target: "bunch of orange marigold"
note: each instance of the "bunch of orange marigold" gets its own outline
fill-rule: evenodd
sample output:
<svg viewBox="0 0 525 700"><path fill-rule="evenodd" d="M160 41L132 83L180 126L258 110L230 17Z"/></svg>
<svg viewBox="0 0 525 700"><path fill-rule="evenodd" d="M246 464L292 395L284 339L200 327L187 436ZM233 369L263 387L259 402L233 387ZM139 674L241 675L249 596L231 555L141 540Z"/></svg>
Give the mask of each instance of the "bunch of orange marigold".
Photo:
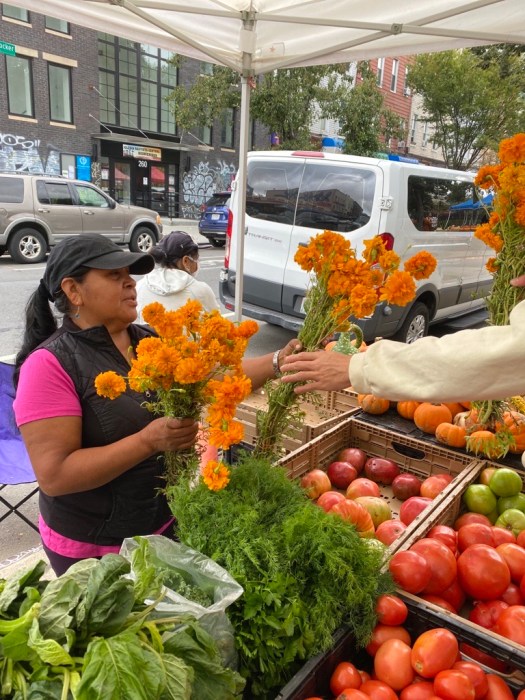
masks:
<svg viewBox="0 0 525 700"><path fill-rule="evenodd" d="M496 325L508 325L510 312L517 303L525 298L524 288L510 286L510 279L525 273L525 133L519 133L500 142L498 155L500 163L493 165L488 165L480 168L475 181L476 185L484 190L491 190L494 194L492 209L488 223L478 226L474 235L495 251L495 255L487 261L487 269L493 274L494 280L490 296L487 300L491 324Z"/></svg>
<svg viewBox="0 0 525 700"><path fill-rule="evenodd" d="M349 317L362 318L372 315L378 303L383 302L394 305L404 306L414 298L416 293L416 281L429 277L436 267L436 259L426 251L421 251L405 261L401 267L401 259L397 253L388 249L380 235L364 242L362 260L358 258L349 240L340 234L327 230L311 238L307 246L298 248L295 259L299 266L311 275L305 303L306 318L298 337L305 351L314 351L319 349L325 339L337 331L346 331L349 326ZM292 384L279 384L275 386L268 386L268 411L259 417L259 426L256 450L258 454L273 454L293 416L293 407L297 398Z"/></svg>
<svg viewBox="0 0 525 700"><path fill-rule="evenodd" d="M176 311L167 311L158 301L147 306L143 309L143 318L158 335L142 339L139 343L127 377L122 377L112 371L99 374L94 382L98 395L113 399L127 390L153 395L144 404L147 409L160 416L202 420L210 445L224 449L241 441L243 436L243 425L234 420L236 406L251 392L251 382L242 371L242 361L249 339L258 330L255 321L245 321L237 325L222 316L217 310L206 314L198 301L189 301ZM198 467L198 452L196 448L166 454L166 476L168 485L172 485L182 476L191 476ZM203 468L201 476L210 489L219 490L228 484L229 470L222 462L211 461Z"/></svg>

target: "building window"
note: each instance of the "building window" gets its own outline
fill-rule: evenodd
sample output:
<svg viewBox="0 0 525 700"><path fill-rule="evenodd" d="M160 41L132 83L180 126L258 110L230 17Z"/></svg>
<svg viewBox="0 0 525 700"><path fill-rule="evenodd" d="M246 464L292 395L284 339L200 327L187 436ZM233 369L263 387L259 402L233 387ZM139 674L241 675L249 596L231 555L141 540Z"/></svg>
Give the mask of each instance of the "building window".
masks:
<svg viewBox="0 0 525 700"><path fill-rule="evenodd" d="M424 122L423 131L422 147L426 147L428 143L428 122Z"/></svg>
<svg viewBox="0 0 525 700"><path fill-rule="evenodd" d="M201 75L213 75L213 64L209 62L201 62L200 67L200 71Z"/></svg>
<svg viewBox="0 0 525 700"><path fill-rule="evenodd" d="M212 141L212 130L210 126L198 126L194 128L193 135L202 143L206 145L211 145Z"/></svg>
<svg viewBox="0 0 525 700"><path fill-rule="evenodd" d="M33 87L32 80L31 60L20 56L6 56L7 81L8 101L8 109L10 114L15 115L29 117L34 117Z"/></svg>
<svg viewBox="0 0 525 700"><path fill-rule="evenodd" d="M405 77L403 94L407 97L411 95L411 90L407 83L409 71L409 67L408 65L405 69Z"/></svg>
<svg viewBox="0 0 525 700"><path fill-rule="evenodd" d="M72 114L72 109L71 70L67 67L48 64L50 119L57 122L72 123L73 119Z"/></svg>
<svg viewBox="0 0 525 700"><path fill-rule="evenodd" d="M380 57L377 61L377 73L376 78L377 84L380 88L381 87L383 82L384 71L385 59Z"/></svg>
<svg viewBox="0 0 525 700"><path fill-rule="evenodd" d="M393 59L392 64L392 70L390 90L393 92L396 92L397 86L399 63L398 59Z"/></svg>
<svg viewBox="0 0 525 700"><path fill-rule="evenodd" d="M410 141L413 145L416 141L416 130L418 118L418 114L414 114L412 117L410 132Z"/></svg>
<svg viewBox="0 0 525 700"><path fill-rule="evenodd" d="M65 34L70 35L69 23L67 21L46 16L45 19L45 25L46 29L48 29Z"/></svg>
<svg viewBox="0 0 525 700"><path fill-rule="evenodd" d="M116 97L115 92L115 77L114 73L99 71L99 89L101 97L100 102L100 119L103 123L116 124L116 118L115 101Z"/></svg>
<svg viewBox="0 0 525 700"><path fill-rule="evenodd" d="M119 121L121 126L134 128L138 127L138 101L137 82L136 78L129 77L120 75L119 80L119 104L120 108Z"/></svg>
<svg viewBox="0 0 525 700"><path fill-rule="evenodd" d="M220 146L228 148L234 148L234 108L228 108L223 111L221 122L221 141Z"/></svg>
<svg viewBox="0 0 525 700"><path fill-rule="evenodd" d="M3 4L2 13L4 17L8 17L14 19L25 22L29 22L29 14L27 10L14 6L6 4Z"/></svg>

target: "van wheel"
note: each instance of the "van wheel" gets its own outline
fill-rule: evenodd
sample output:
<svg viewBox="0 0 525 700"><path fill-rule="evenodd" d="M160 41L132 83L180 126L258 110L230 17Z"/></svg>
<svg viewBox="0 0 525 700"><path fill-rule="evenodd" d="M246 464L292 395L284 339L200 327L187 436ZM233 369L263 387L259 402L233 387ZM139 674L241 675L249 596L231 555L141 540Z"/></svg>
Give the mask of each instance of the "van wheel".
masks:
<svg viewBox="0 0 525 700"><path fill-rule="evenodd" d="M8 246L9 253L12 259L18 263L37 263L42 262L45 258L48 248L46 240L42 234L37 230L32 228L23 228L18 231L10 238Z"/></svg>
<svg viewBox="0 0 525 700"><path fill-rule="evenodd" d="M429 327L429 311L427 306L421 302L417 302L410 309L406 318L398 332L393 337L394 340L410 344L427 335Z"/></svg>
<svg viewBox="0 0 525 700"><path fill-rule="evenodd" d="M225 243L223 241L215 239L212 239L211 242L213 246L214 247L219 248L224 247Z"/></svg>
<svg viewBox="0 0 525 700"><path fill-rule="evenodd" d="M6 246L0 246L0 256L1 256L5 253L6 249Z"/></svg>
<svg viewBox="0 0 525 700"><path fill-rule="evenodd" d="M152 231L148 228L143 226L139 227L133 231L130 241L129 247L132 252L149 253L157 241Z"/></svg>

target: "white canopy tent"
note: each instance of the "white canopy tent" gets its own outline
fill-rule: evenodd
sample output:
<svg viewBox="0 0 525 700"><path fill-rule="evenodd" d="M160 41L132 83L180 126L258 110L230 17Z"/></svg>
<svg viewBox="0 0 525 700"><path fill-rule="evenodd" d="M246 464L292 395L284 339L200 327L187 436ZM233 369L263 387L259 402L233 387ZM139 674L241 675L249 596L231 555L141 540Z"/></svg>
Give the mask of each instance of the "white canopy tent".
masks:
<svg viewBox="0 0 525 700"><path fill-rule="evenodd" d="M190 57L229 66L241 75L241 119L238 183L240 188L239 211L234 212L235 232L238 241L235 307L236 318L240 320L242 303L242 276L244 248L244 200L249 117L250 77L280 68L353 61L392 55L406 55L496 43L525 43L525 0L374 0L178 0L19 0L15 0L18 6L104 32L172 51Z"/></svg>

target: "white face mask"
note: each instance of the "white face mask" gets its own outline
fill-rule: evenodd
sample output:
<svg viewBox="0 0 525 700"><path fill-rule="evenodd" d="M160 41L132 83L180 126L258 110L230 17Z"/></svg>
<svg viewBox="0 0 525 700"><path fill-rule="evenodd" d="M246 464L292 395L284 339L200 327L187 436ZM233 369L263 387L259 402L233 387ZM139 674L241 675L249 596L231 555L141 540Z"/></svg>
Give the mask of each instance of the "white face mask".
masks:
<svg viewBox="0 0 525 700"><path fill-rule="evenodd" d="M191 271L186 268L185 269L187 273L194 277L196 277L200 269L200 263L198 259L196 261L193 257L188 256L196 265L196 266L195 270Z"/></svg>

